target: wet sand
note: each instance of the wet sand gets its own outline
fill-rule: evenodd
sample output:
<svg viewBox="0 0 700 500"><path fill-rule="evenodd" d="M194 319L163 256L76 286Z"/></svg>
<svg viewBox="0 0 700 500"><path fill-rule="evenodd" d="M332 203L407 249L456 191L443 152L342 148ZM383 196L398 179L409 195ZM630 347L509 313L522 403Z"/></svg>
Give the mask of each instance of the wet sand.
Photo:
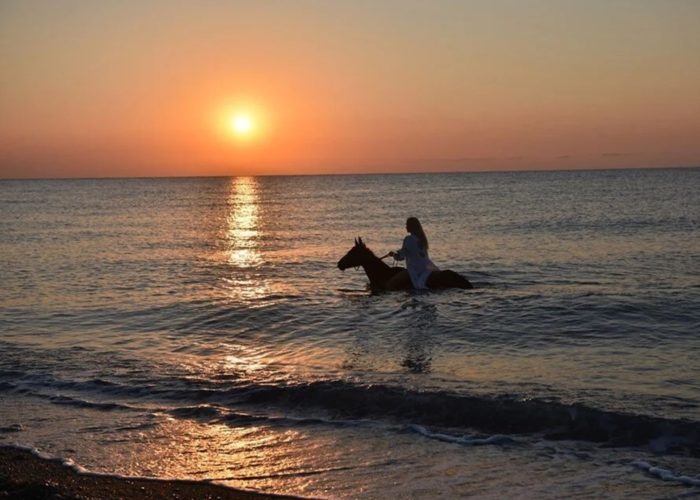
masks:
<svg viewBox="0 0 700 500"><path fill-rule="evenodd" d="M0 447L0 499L146 499L223 499L249 500L295 498L249 492L197 481L148 479L138 478L122 478L86 473L79 473L58 461L39 458L28 451L7 447Z"/></svg>

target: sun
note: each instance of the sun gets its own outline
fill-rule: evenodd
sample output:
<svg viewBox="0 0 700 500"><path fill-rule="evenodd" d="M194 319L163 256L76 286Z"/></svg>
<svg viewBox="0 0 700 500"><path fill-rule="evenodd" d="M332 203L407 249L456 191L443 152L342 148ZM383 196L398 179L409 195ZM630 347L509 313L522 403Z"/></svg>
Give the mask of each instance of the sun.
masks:
<svg viewBox="0 0 700 500"><path fill-rule="evenodd" d="M247 136L253 132L254 126L254 122L251 116L246 114L237 114L232 117L230 121L230 127L233 133L238 136Z"/></svg>
<svg viewBox="0 0 700 500"><path fill-rule="evenodd" d="M221 142L239 148L246 148L257 147L265 143L272 129L271 125L270 116L265 107L254 101L248 100L247 102L221 103L217 107L212 108L211 123L213 129Z"/></svg>

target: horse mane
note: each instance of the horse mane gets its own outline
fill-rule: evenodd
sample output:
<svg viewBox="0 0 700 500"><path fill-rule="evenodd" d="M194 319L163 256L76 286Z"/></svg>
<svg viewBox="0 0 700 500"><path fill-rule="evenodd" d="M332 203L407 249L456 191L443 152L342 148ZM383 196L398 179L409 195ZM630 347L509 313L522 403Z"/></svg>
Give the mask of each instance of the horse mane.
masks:
<svg viewBox="0 0 700 500"><path fill-rule="evenodd" d="M374 252L368 247L365 245L364 244L364 248L369 252L372 257L378 258Z"/></svg>
<svg viewBox="0 0 700 500"><path fill-rule="evenodd" d="M378 260L383 263L383 261L378 257L376 255L365 243L360 240L360 244L361 248L362 248L368 252L370 256Z"/></svg>
<svg viewBox="0 0 700 500"><path fill-rule="evenodd" d="M376 255L372 250L363 243L363 246L366 251L370 253L369 254L373 259L375 262L379 263L383 267L389 268L392 266L390 266Z"/></svg>

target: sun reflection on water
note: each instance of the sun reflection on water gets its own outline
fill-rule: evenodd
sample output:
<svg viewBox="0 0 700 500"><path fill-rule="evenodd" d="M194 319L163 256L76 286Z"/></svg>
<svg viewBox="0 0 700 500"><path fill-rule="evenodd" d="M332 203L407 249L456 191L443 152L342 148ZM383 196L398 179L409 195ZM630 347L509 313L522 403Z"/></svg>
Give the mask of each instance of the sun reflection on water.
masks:
<svg viewBox="0 0 700 500"><path fill-rule="evenodd" d="M263 261L258 246L258 240L260 236L258 206L258 181L253 177L238 177L232 179L228 201L229 213L227 220L228 259L229 263L241 268L255 267Z"/></svg>
<svg viewBox="0 0 700 500"><path fill-rule="evenodd" d="M249 301L262 298L269 293L269 288L263 276L263 272L260 268L264 261L260 245L262 234L260 227L259 182L255 177L238 177L231 180L227 204L228 210L224 232L224 236L226 247L226 254L225 258L229 266L230 273L223 277L228 295L235 300Z"/></svg>

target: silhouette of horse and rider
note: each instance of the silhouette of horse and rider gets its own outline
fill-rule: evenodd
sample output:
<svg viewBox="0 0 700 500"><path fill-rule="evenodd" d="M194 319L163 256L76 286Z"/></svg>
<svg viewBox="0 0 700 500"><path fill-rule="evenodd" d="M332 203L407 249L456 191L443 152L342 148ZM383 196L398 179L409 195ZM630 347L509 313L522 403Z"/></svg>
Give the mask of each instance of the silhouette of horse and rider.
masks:
<svg viewBox="0 0 700 500"><path fill-rule="evenodd" d="M472 285L466 278L451 270L440 270L430 259L428 254L429 244L424 231L418 219L414 217L408 217L406 224L406 229L409 234L404 238L402 248L397 251L393 251L382 257L377 257L364 243L361 238L356 239L353 247L339 261L337 265L341 271L351 267L362 267L370 280L370 286L373 291L390 290L433 289L443 289L448 288L471 289ZM382 259L390 256L399 261L406 260L406 268L388 266Z"/></svg>

